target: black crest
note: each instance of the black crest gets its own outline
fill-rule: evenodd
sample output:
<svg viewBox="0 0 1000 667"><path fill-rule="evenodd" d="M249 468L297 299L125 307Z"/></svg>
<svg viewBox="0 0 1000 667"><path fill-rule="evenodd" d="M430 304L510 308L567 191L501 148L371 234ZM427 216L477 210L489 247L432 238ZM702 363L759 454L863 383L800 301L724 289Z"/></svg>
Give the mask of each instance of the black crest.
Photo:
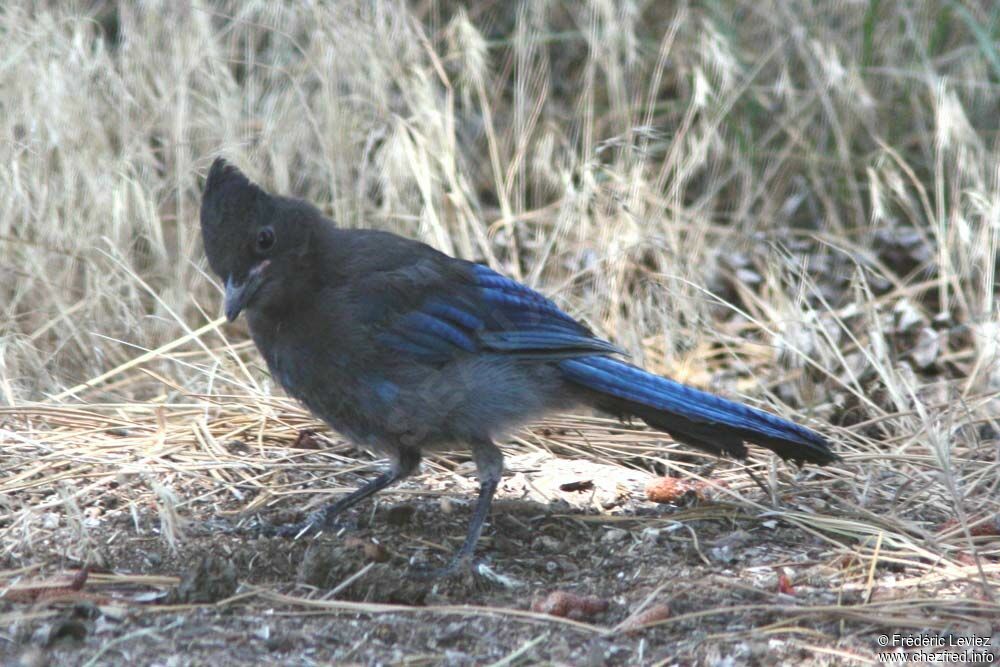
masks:
<svg viewBox="0 0 1000 667"><path fill-rule="evenodd" d="M248 229L254 225L260 207L268 198L267 193L251 181L238 168L217 157L210 168L203 193L201 208L201 228L206 255L213 271L225 280L235 267L236 255L244 247Z"/></svg>

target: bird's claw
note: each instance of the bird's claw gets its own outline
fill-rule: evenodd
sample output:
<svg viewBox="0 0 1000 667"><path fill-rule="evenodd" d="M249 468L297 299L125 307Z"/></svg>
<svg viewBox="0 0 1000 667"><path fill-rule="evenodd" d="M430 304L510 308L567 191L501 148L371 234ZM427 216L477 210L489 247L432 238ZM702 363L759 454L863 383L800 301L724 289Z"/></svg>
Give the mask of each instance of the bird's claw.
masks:
<svg viewBox="0 0 1000 667"><path fill-rule="evenodd" d="M244 529L228 520L224 519L208 519L199 526L205 530L207 535L238 535L244 533Z"/></svg>
<svg viewBox="0 0 1000 667"><path fill-rule="evenodd" d="M249 529L255 534L266 537L297 538L310 534L317 534L323 531L341 527L335 518L322 510L309 514L304 521L294 523L274 524L258 519L257 524Z"/></svg>
<svg viewBox="0 0 1000 667"><path fill-rule="evenodd" d="M305 521L289 524L261 524L259 531L260 534L267 537L296 538L306 535L313 531L319 532L320 527L310 520Z"/></svg>
<svg viewBox="0 0 1000 667"><path fill-rule="evenodd" d="M505 588L515 588L521 585L520 581L499 573L489 567L485 560L476 560L470 556L454 558L448 565L441 567L433 567L417 565L411 565L408 574L413 579L425 582L462 580L478 588L485 588L491 586L497 586Z"/></svg>
<svg viewBox="0 0 1000 667"><path fill-rule="evenodd" d="M471 566L465 567L457 567L454 561L445 567L436 567L425 565L412 564L407 574L411 578L417 581L427 582L471 574L472 569Z"/></svg>

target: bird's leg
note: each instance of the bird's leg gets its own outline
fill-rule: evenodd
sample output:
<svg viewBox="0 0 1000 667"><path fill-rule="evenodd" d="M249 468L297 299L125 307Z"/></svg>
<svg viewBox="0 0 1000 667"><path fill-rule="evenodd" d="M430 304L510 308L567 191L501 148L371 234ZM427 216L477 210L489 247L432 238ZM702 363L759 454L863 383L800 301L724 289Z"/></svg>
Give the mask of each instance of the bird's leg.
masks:
<svg viewBox="0 0 1000 667"><path fill-rule="evenodd" d="M342 498L311 513L304 522L279 526L269 526L264 529L267 534L285 537L295 537L310 530L319 530L333 526L335 518L341 513L363 500L409 476L419 465L421 458L420 450L413 448L404 448L393 458L391 468Z"/></svg>
<svg viewBox="0 0 1000 667"><path fill-rule="evenodd" d="M473 444L473 457L477 467L477 474L481 483L478 497L463 545L455 554L449 564L443 568L417 573L421 577L433 578L450 576L470 566L475 549L490 511L493 498L502 476L503 468L503 456L499 448L492 441L485 440Z"/></svg>

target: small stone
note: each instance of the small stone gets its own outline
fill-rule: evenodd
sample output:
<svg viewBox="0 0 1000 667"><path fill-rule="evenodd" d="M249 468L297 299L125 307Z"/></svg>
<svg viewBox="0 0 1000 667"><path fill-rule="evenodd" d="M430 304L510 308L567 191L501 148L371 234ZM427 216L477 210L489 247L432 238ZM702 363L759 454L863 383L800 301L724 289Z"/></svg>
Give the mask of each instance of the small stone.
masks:
<svg viewBox="0 0 1000 667"><path fill-rule="evenodd" d="M601 539L602 543L609 544L617 544L623 542L629 538L629 532L622 529L614 528L610 528L602 535Z"/></svg>
<svg viewBox="0 0 1000 667"><path fill-rule="evenodd" d="M893 308L896 320L896 330L900 332L905 332L913 328L922 323L926 323L926 319L920 310L908 299L900 299Z"/></svg>
<svg viewBox="0 0 1000 667"><path fill-rule="evenodd" d="M535 539L534 544L534 549L540 552L557 553L560 549L560 542L551 536L547 535L542 535Z"/></svg>
<svg viewBox="0 0 1000 667"><path fill-rule="evenodd" d="M649 483L645 490L647 498L653 502L678 504L683 501L707 499L709 486L698 480L688 480L672 477L659 477Z"/></svg>
<svg viewBox="0 0 1000 667"><path fill-rule="evenodd" d="M744 285L753 286L760 284L763 280L759 273L749 269L741 268L736 271L736 281Z"/></svg>
<svg viewBox="0 0 1000 667"><path fill-rule="evenodd" d="M935 330L929 327L925 327L919 331L916 342L910 353L910 355L917 367L924 370L933 365L937 359L941 348L941 334Z"/></svg>
<svg viewBox="0 0 1000 667"><path fill-rule="evenodd" d="M17 663L18 667L47 667L50 663L48 658L43 650L36 646L31 646L22 652Z"/></svg>
<svg viewBox="0 0 1000 667"><path fill-rule="evenodd" d="M646 527L641 531L640 538L642 543L649 546L656 545L660 539L662 531L658 528L650 527Z"/></svg>

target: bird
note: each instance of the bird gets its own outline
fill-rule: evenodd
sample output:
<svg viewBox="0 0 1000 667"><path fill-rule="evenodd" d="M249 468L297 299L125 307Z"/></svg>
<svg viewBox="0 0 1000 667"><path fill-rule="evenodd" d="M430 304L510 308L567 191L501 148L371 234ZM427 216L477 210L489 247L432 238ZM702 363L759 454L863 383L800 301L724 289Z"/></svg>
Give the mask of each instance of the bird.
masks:
<svg viewBox="0 0 1000 667"><path fill-rule="evenodd" d="M503 454L496 443L515 430L552 412L587 407L625 419L635 418L685 444L721 457L746 458L746 442L765 447L786 461L824 465L839 460L825 436L772 414L653 374L629 362L623 351L559 308L551 299L485 265L450 256L421 242L376 229L340 228L306 200L269 193L220 156L213 161L205 182L200 211L201 233L209 266L224 284L224 313L230 323L244 313L250 334L273 379L320 420L355 444L388 459L388 468L355 490L310 515L305 522L279 528L278 534L291 535L332 526L343 511L414 473L425 453L443 447L467 447L475 464L480 488L463 543L437 575L451 574L469 568L503 472Z"/></svg>

